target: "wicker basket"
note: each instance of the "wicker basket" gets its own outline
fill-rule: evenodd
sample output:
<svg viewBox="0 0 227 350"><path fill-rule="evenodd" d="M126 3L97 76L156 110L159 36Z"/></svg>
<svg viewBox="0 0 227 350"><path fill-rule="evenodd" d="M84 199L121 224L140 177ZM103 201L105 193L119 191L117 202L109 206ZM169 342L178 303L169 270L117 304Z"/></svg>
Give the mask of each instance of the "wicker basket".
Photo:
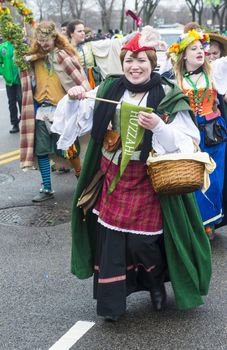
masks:
<svg viewBox="0 0 227 350"><path fill-rule="evenodd" d="M184 155L182 153L182 159L174 160L161 160L154 161L148 165L148 173L150 177L155 192L164 194L169 195L176 195L183 194L195 191L202 188L204 180L204 174L205 164L201 162L189 159L183 159Z"/></svg>

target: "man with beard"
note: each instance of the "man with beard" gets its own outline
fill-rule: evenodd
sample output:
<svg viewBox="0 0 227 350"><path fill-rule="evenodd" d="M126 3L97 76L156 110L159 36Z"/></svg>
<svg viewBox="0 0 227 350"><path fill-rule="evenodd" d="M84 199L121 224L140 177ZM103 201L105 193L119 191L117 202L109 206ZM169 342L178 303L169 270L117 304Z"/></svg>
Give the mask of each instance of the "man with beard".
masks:
<svg viewBox="0 0 227 350"><path fill-rule="evenodd" d="M36 156L42 180L42 187L38 195L33 198L33 202L41 202L49 199L54 196L52 189L50 173L50 164L49 155L56 153L56 143L59 136L50 132L50 128L53 121L54 112L59 101L73 85L83 85L86 91L90 90L90 86L74 49L64 37L58 33L53 22L42 22L37 25L35 32L34 40L29 53L26 57L26 60L31 63L31 72L30 76L27 71L21 73L21 78L23 94L22 107L21 142L21 167L26 168L34 165L34 156ZM58 151L58 155L70 160L74 168L76 177L80 172L79 143L77 139L66 153Z"/></svg>

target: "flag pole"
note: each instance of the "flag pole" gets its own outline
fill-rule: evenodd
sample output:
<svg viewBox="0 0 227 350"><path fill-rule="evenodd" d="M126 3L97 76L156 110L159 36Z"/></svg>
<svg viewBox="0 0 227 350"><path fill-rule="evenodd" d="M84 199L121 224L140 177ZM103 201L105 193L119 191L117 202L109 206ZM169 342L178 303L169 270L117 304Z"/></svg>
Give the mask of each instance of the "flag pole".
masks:
<svg viewBox="0 0 227 350"><path fill-rule="evenodd" d="M86 95L85 97L89 99L93 99L96 100L110 103L114 104L118 104L122 102L107 99L101 98L99 97Z"/></svg>

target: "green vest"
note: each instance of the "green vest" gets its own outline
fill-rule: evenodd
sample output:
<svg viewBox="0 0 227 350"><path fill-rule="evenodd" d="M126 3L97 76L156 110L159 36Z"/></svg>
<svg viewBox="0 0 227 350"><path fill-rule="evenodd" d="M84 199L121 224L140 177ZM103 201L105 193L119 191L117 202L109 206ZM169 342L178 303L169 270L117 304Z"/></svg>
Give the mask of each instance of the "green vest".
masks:
<svg viewBox="0 0 227 350"><path fill-rule="evenodd" d="M207 295L211 276L211 253L210 244L205 232L195 198L193 193L180 196L159 196L163 213L164 239L170 280L174 291L177 308L182 309L192 308L203 304L202 295ZM78 184L74 195L72 209L72 237L71 272L81 279L87 278L93 275L94 248L95 238L94 229L97 218L94 214L89 214L84 222L83 217L82 210L76 207L77 201L86 185L89 183L100 165L101 153L101 147L96 144L93 138L91 138L87 150ZM180 89L173 84L170 91L159 105L159 109L164 105L165 109L170 115L171 120L176 113L176 104L186 107L186 100ZM101 97L112 83L116 76L110 76L101 84L97 94ZM172 103L174 97L176 102ZM170 113L172 107L173 113Z"/></svg>

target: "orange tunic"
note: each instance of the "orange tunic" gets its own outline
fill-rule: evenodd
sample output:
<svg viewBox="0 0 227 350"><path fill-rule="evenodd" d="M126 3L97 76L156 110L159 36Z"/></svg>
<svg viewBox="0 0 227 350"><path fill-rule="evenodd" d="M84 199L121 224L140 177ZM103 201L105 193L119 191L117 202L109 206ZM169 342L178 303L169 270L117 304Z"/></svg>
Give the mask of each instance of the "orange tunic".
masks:
<svg viewBox="0 0 227 350"><path fill-rule="evenodd" d="M189 98L190 107L195 115L205 116L210 114L213 113L213 107L215 103L215 101L217 97L217 92L213 89L209 88L207 92L202 101L198 104L196 103L193 89L187 89L183 88L182 91L183 89L184 94L188 96ZM198 91L198 98L199 100L204 93L206 88L200 88Z"/></svg>

